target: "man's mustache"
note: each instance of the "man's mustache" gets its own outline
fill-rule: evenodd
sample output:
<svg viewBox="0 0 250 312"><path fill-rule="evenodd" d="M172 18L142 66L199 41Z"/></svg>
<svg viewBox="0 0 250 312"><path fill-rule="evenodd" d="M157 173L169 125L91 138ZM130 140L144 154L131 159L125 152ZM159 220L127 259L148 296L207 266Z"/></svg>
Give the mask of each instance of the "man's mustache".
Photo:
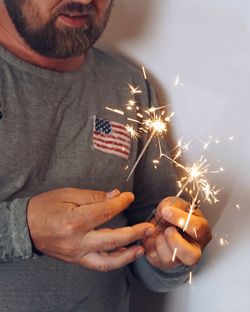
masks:
<svg viewBox="0 0 250 312"><path fill-rule="evenodd" d="M78 14L82 15L84 14L93 15L95 11L95 7L94 4L90 3L88 4L84 4L77 2L71 2L64 5L55 12L55 16L58 17L59 15L63 15Z"/></svg>

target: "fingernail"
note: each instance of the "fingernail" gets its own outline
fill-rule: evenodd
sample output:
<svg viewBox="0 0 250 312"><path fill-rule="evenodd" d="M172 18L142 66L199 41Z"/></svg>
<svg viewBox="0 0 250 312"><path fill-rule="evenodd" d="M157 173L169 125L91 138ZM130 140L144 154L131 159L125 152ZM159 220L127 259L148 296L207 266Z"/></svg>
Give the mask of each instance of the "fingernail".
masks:
<svg viewBox="0 0 250 312"><path fill-rule="evenodd" d="M138 250L136 253L136 257L140 257L144 254L144 250Z"/></svg>
<svg viewBox="0 0 250 312"><path fill-rule="evenodd" d="M162 216L167 219L168 219L172 216L173 212L171 207L169 206L165 206L167 207L163 207L161 211Z"/></svg>
<svg viewBox="0 0 250 312"><path fill-rule="evenodd" d="M118 189L114 189L113 191L107 193L106 196L107 199L111 199L117 197L119 194L120 196L120 191Z"/></svg>
<svg viewBox="0 0 250 312"><path fill-rule="evenodd" d="M147 229L145 233L146 236L149 236L153 235L155 230L153 230L155 229L151 227Z"/></svg>

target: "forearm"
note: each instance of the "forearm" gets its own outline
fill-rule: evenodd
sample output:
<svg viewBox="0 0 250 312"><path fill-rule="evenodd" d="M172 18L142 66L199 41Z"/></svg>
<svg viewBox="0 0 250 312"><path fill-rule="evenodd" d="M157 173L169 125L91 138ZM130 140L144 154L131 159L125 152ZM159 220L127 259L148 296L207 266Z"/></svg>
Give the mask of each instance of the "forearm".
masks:
<svg viewBox="0 0 250 312"><path fill-rule="evenodd" d="M26 215L27 205L30 198L23 198L21 199L16 199L12 201L0 203L0 261L6 261L13 260L16 258L27 259L32 256L32 245L27 224Z"/></svg>

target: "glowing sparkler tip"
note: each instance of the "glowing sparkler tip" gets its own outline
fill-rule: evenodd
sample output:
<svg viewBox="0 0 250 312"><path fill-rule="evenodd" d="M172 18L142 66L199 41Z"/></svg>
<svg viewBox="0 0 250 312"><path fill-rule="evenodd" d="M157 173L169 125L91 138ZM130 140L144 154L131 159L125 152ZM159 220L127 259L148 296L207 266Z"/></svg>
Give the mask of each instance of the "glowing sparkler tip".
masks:
<svg viewBox="0 0 250 312"><path fill-rule="evenodd" d="M196 178L200 176L202 174L202 170L201 172L195 163L192 168L191 166L190 172L190 176L193 178Z"/></svg>
<svg viewBox="0 0 250 312"><path fill-rule="evenodd" d="M150 127L155 131L158 133L162 133L167 131L166 122L165 124L162 120L158 119L154 119L156 120L152 120L150 123Z"/></svg>

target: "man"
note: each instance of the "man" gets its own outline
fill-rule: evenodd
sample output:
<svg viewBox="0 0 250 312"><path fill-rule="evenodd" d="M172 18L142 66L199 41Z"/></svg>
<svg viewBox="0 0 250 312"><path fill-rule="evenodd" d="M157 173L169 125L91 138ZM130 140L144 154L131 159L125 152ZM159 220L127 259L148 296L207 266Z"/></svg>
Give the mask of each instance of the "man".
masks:
<svg viewBox="0 0 250 312"><path fill-rule="evenodd" d="M188 204L184 200L167 197L175 194L175 176L171 166L165 161L158 170L152 170L152 159L157 153L152 144L132 177L127 183L127 165L131 168L143 144L129 139L124 127L127 117L137 118L133 111L124 117L104 109L110 103L121 109L128 100L127 82L140 87L143 93L135 95L137 103L146 109L154 103L154 97L148 94L146 85L139 72L128 64L113 58L91 47L101 34L108 20L112 5L112 0L5 0L0 2L0 146L1 150L0 169L0 299L1 311L85 311L128 311L128 283L125 271L130 268L135 276L147 287L156 291L166 291L184 282L188 273L198 261L204 248L211 238L210 228L205 218L199 213L192 215L187 231L183 234L181 220L186 219ZM156 206L156 216L144 222ZM116 128L119 141L111 141ZM173 250L177 250L176 257L172 262Z"/></svg>

